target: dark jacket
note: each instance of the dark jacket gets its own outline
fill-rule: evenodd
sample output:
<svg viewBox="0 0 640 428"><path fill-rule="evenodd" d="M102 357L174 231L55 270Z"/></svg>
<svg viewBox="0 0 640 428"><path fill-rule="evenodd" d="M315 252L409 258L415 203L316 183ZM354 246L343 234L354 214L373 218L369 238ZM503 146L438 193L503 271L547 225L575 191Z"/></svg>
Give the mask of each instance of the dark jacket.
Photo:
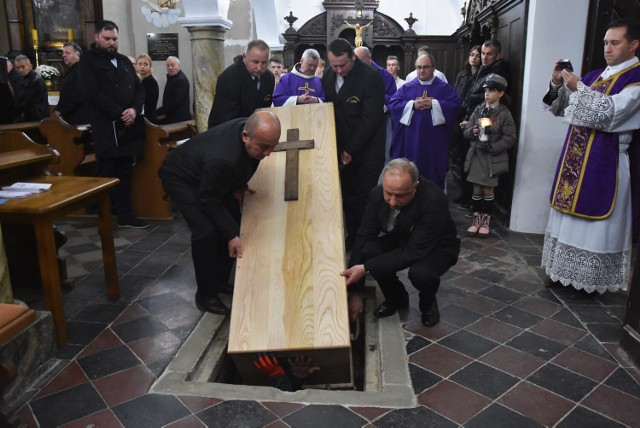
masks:
<svg viewBox="0 0 640 428"><path fill-rule="evenodd" d="M382 79L376 70L362 62L356 56L352 69L345 79L338 94L335 87L337 74L330 68L326 69L322 80L325 93L326 101L334 103L334 108L338 153L345 151L355 159L360 159L364 158L368 161L379 163L380 159L384 159L384 148L385 138L384 115L385 89Z"/></svg>
<svg viewBox="0 0 640 428"><path fill-rule="evenodd" d="M233 192L246 188L249 180L255 172L259 164L259 160L250 158L241 137L247 118L242 118L226 122L192 138L168 154L160 169L159 174L164 184L171 182L171 188L192 188L198 191L198 200L194 201L216 227L217 233L227 241L239 235L239 226L224 206L224 202Z"/></svg>
<svg viewBox="0 0 640 428"><path fill-rule="evenodd" d="M82 92L78 90L78 68L77 64L73 64L68 69L61 82L60 97L57 105L55 109L67 123L74 125L89 124L89 117L87 105L82 95Z"/></svg>
<svg viewBox="0 0 640 428"><path fill-rule="evenodd" d="M416 262L426 258L437 250L448 254L457 259L460 248L460 244L455 225L451 217L446 196L433 182L421 177L414 198L407 206L403 207L397 217L394 229L388 233L387 226L391 207L384 201L382 185L376 186L371 192L348 266L364 263L366 270L372 273L393 273L408 268ZM397 242L397 249L368 260L362 260L361 251L368 241L378 238L381 232Z"/></svg>
<svg viewBox="0 0 640 428"><path fill-rule="evenodd" d="M256 109L270 107L272 103L272 96L275 86L275 79L272 73L267 69L260 77L260 89L256 90L256 84L252 76L248 71L243 61L239 59L224 70L217 80L214 99L207 126L211 128L232 119L250 116Z"/></svg>
<svg viewBox="0 0 640 428"><path fill-rule="evenodd" d="M78 65L80 88L90 107L90 121L95 148L96 156L99 159L141 155L143 148L143 137L127 144L117 144L114 128L122 125L121 116L124 110L128 108L134 108L138 114L137 123L141 117L145 96L143 87L129 58L118 53L113 56L117 61L118 67L114 66L111 61L112 57L109 53L93 44L89 50L82 55Z"/></svg>
<svg viewBox="0 0 640 428"><path fill-rule="evenodd" d="M502 104L500 104L488 114L492 121L488 134L489 140L486 142L481 142L478 138L473 136L473 130L482 114L485 104L481 104L476 107L469 120L463 132L464 138L471 140L470 150L467 153L464 166L464 170L468 172L471 160L474 156L483 157L482 164L487 163L487 176L492 177L501 175L509 172L509 164L508 151L516 142L517 136L515 123L511 114L508 108Z"/></svg>
<svg viewBox="0 0 640 428"><path fill-rule="evenodd" d="M507 61L503 59L499 59L487 67L483 65L480 68L477 74L474 82L464 102L467 107L466 117L469 118L477 106L484 102L484 90L483 86L488 75L493 73L497 74L506 79L509 84L509 65Z"/></svg>
<svg viewBox="0 0 640 428"><path fill-rule="evenodd" d="M159 86L156 79L151 74L141 81L143 87L145 91L144 112L144 116L151 122L155 124L158 123L157 116L157 104L159 97Z"/></svg>
<svg viewBox="0 0 640 428"><path fill-rule="evenodd" d="M15 99L20 95L22 82L23 82L23 78L18 72L15 68L12 68L10 72L8 73L8 77L12 87L14 99Z"/></svg>
<svg viewBox="0 0 640 428"><path fill-rule="evenodd" d="M45 84L42 78L32 70L27 76L24 76L19 96L15 98L16 115L18 115L20 120L27 121L39 121L48 116L49 114L48 92Z"/></svg>
<svg viewBox="0 0 640 428"><path fill-rule="evenodd" d="M157 110L157 115L166 115L161 123L166 124L184 121L191 119L190 106L190 86L189 81L185 74L181 70L174 76L167 76L167 80L163 95L163 105Z"/></svg>

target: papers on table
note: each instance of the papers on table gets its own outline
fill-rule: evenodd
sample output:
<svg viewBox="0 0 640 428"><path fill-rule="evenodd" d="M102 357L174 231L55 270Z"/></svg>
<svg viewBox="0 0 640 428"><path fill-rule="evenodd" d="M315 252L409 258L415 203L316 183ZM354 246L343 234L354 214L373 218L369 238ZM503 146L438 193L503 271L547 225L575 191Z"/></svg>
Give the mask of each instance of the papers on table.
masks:
<svg viewBox="0 0 640 428"><path fill-rule="evenodd" d="M38 183L18 182L8 186L3 186L0 192L0 198L14 199L15 198L21 198L46 191L50 189L51 185L50 183Z"/></svg>

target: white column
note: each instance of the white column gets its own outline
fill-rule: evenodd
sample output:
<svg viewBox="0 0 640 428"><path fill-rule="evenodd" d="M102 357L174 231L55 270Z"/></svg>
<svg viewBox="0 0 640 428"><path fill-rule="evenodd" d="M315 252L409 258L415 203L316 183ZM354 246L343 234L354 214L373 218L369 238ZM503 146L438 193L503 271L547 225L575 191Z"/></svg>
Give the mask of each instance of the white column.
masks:
<svg viewBox="0 0 640 428"><path fill-rule="evenodd" d="M531 0L529 4L526 53L525 51L521 122L518 139L518 155L510 222L510 228L515 231L533 233L544 233L549 213L549 195L558 159L567 130L567 125L549 113L542 110L542 98L547 90L555 61L562 58L570 59L578 76L584 72L580 68L583 57L588 9L584 5L584 0L565 0L561 2L551 2L547 0Z"/></svg>

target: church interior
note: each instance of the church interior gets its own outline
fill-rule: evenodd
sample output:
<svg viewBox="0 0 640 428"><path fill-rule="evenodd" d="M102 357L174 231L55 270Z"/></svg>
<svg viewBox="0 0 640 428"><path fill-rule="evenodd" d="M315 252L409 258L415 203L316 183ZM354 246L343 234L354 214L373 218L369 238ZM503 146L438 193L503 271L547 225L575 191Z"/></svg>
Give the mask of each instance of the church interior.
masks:
<svg viewBox="0 0 640 428"><path fill-rule="evenodd" d="M629 285L620 291L588 296L573 288L555 285L541 266L553 176L568 126L541 109L555 60L570 57L577 74L605 67L602 36L613 19L640 16L638 0L567 0L557 4L543 0L259 0L71 0L4 0L0 6L0 61L26 55L46 84L51 115L41 120L0 124L0 186L27 180L66 189L49 198L46 191L20 199L0 199L0 427L324 427L328 425L362 427L640 426L640 275L635 229ZM372 277L367 275L364 313L354 322L348 320L346 292L340 272L349 258L344 246L341 206L321 198L340 192L338 164L333 162L336 136L329 103L279 114L284 128L280 143L311 143L268 157L252 182L263 195L273 187L280 201L244 206L241 230L260 234L234 268L235 291L221 299L233 309L228 316L200 311L194 301L196 285L189 225L165 191L157 172L168 154L189 139L205 132L218 78L252 39L265 40L272 57L291 70L311 47L328 63L328 45L338 37L369 48L374 62L384 67L390 55L398 58L401 79L414 70L419 47L429 45L436 66L452 85L467 63L470 47L497 39L509 64L509 108L517 128L517 142L509 151L509 173L501 175L495 191L494 222L488 239L468 238L469 212L458 209L459 183L447 174L446 195L461 245L457 263L442 276L438 296L441 320L433 328L422 325L418 291L411 287L407 270L398 273L409 294L409 307L386 319L371 314L384 297ZM71 125L53 113L67 68L62 48L70 41L90 50L97 23L107 18L119 25L119 52L134 60L147 53L161 96L172 77L164 72L166 58L177 57L190 83L190 120L165 124L144 123L144 156L137 159L131 177L131 210L149 227L123 228L113 216L109 195L118 180L98 176L89 125ZM255 370L256 352L273 352L282 361L305 353L319 367L302 389L290 393L273 387ZM322 282L293 295L258 283L275 281L276 266L285 266L301 289L310 281ZM309 261L318 258L329 275ZM292 158L297 169L289 179ZM246 292L237 284L253 284ZM298 186L289 196L291 180Z"/></svg>

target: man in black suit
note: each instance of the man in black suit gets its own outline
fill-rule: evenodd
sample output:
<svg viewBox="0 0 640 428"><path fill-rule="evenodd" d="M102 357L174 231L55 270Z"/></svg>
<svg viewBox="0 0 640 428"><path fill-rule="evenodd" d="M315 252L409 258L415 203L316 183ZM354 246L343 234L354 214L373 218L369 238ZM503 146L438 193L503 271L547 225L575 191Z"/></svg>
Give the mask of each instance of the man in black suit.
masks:
<svg viewBox="0 0 640 428"><path fill-rule="evenodd" d="M404 286L397 276L397 272L409 268L408 276L413 286L419 290L419 308L422 313L422 324L430 327L436 325L440 318L436 295L442 275L457 262L460 246L455 227L449 212L446 196L435 184L419 176L416 165L404 158L391 160L383 169L383 183L372 190L349 263L350 268L340 274L347 278L346 283L351 289L349 306L352 318L362 311L362 304L358 291L364 284L364 277L367 272L377 281L386 300L375 310L374 315L380 318L390 316L398 310L409 307L409 298Z"/></svg>
<svg viewBox="0 0 640 428"><path fill-rule="evenodd" d="M242 258L242 245L239 236L240 208L245 191L250 191L246 185L255 172L261 160L270 155L279 140L281 131L279 119L272 112L263 111L255 113L248 118L230 120L191 139L168 154L159 172L165 190L176 203L191 231L192 255L197 284L196 305L201 310L223 315L229 313L229 309L218 297L219 293L232 293L232 288L228 283L234 257Z"/></svg>
<svg viewBox="0 0 640 428"><path fill-rule="evenodd" d="M80 91L78 91L78 68L76 65L79 60L83 50L75 42L66 42L63 48L62 54L63 60L67 68L67 70L62 80L59 101L54 111L58 115L62 117L67 123L74 125L87 124L89 120L88 110L84 99Z"/></svg>
<svg viewBox="0 0 640 428"><path fill-rule="evenodd" d="M326 102L333 102L336 127L337 146L341 171L341 181L346 230L348 235L346 244L348 250L352 247L364 210L369 192L376 185L384 163L385 129L384 111L385 93L384 83L378 72L360 60L354 53L354 49L346 39L336 39L328 46L328 61L331 67L326 70L322 79Z"/></svg>
<svg viewBox="0 0 640 428"><path fill-rule="evenodd" d="M136 157L142 155L144 148L144 122L141 115L145 98L144 89L133 65L128 57L118 53L118 27L114 22L105 20L96 23L95 32L95 43L82 55L78 64L79 89L89 105L89 114L92 134L97 162L98 175L102 177L117 177L120 181L112 196L120 227L144 228L149 225L136 218L133 213L130 197L133 166Z"/></svg>
<svg viewBox="0 0 640 428"><path fill-rule="evenodd" d="M15 68L23 79L20 88L19 95L14 95L15 105L15 112L18 116L18 121L39 121L48 116L49 114L48 92L45 84L43 80L33 69L30 59L24 55L18 55L15 59Z"/></svg>
<svg viewBox="0 0 640 428"><path fill-rule="evenodd" d="M258 108L270 107L272 103L272 96L275 85L275 79L268 67L270 48L264 41L258 39L250 42L247 46L244 55L234 58L234 63L225 69L217 80L214 99L207 126L211 128L229 120L249 116Z"/></svg>
<svg viewBox="0 0 640 428"><path fill-rule="evenodd" d="M167 80L163 95L163 104L157 111L158 116L164 115L164 118L160 120L160 124L169 124L189 120L191 119L190 106L190 87L189 80L181 69L180 62L178 58L174 56L169 56L166 61L167 76Z"/></svg>

